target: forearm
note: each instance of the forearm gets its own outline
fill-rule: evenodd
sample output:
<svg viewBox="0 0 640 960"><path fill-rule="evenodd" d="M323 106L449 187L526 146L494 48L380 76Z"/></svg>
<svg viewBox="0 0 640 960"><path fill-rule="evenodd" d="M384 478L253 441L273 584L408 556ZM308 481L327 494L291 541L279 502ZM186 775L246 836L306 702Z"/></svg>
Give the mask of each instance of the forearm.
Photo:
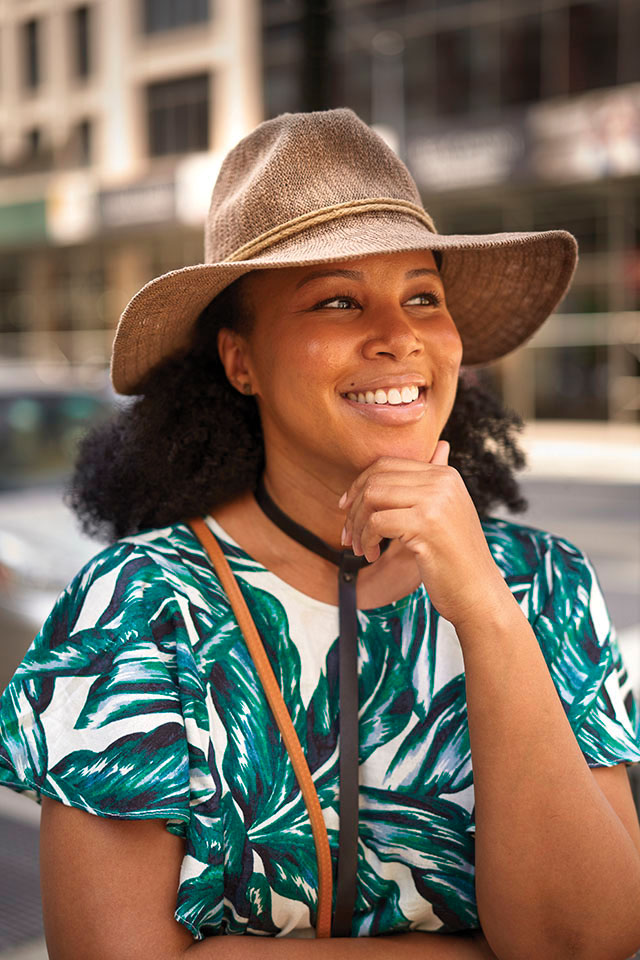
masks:
<svg viewBox="0 0 640 960"><path fill-rule="evenodd" d="M491 960L494 956L482 936L475 937L424 933L409 933L390 936L324 939L262 938L243 936L225 936L208 938L195 944L187 950L185 956L190 960L249 960L254 956L260 960L325 960L388 960L391 953L395 960Z"/></svg>
<svg viewBox="0 0 640 960"><path fill-rule="evenodd" d="M533 631L514 600L505 597L501 612L490 623L457 626L465 663L469 727L476 803L476 895L483 928L497 955L505 960L546 957L617 957L616 938L632 935L637 926L640 897L640 859L627 832L600 789L585 762L557 694Z"/></svg>

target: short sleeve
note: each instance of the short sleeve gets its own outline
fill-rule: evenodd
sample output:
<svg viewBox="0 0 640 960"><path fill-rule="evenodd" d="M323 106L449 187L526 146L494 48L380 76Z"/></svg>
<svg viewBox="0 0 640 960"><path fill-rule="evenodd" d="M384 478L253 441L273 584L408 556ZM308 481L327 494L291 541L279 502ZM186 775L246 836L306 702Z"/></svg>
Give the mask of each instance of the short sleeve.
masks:
<svg viewBox="0 0 640 960"><path fill-rule="evenodd" d="M0 699L0 784L28 794L39 803L43 795L101 816L132 819L165 818L173 824L172 832L182 833L189 818L189 754L179 687L176 680L175 603L160 593L143 559L128 555L126 547L104 552L82 571L61 596Z"/></svg>
<svg viewBox="0 0 640 960"><path fill-rule="evenodd" d="M622 762L631 763L640 761L640 718L630 679L622 659L615 633L596 574L588 558L568 541L551 537L550 549L544 555L544 571L536 585L542 604L533 625L555 685L581 749L590 767L611 766Z"/></svg>

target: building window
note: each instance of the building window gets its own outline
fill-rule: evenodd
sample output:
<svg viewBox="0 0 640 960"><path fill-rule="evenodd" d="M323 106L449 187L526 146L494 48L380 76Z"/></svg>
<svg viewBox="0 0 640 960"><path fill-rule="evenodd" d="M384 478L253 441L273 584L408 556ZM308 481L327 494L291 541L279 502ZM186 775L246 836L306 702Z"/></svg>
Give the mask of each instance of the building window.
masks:
<svg viewBox="0 0 640 960"><path fill-rule="evenodd" d="M470 69L470 30L456 30L454 31L444 31L438 34L435 39L436 85L437 96L436 107L438 114L456 114L468 112L470 105L471 84Z"/></svg>
<svg viewBox="0 0 640 960"><path fill-rule="evenodd" d="M40 128L33 128L28 130L26 136L26 149L28 158L32 158L36 157L40 154L42 146L42 137Z"/></svg>
<svg viewBox="0 0 640 960"><path fill-rule="evenodd" d="M539 419L552 419L561 416L565 419L606 420L608 401L607 395L608 379L607 369L608 355L606 346L599 344L578 344L569 346L538 348L534 351L535 417Z"/></svg>
<svg viewBox="0 0 640 960"><path fill-rule="evenodd" d="M25 23L23 27L24 32L23 36L24 50L24 79L26 87L30 89L34 89L39 86L40 80L39 43L39 21L35 20L30 20Z"/></svg>
<svg viewBox="0 0 640 960"><path fill-rule="evenodd" d="M89 120L85 119L78 123L74 133L74 137L76 148L77 159L79 164L85 166L90 164L91 160L91 124Z"/></svg>
<svg viewBox="0 0 640 960"><path fill-rule="evenodd" d="M75 9L72 13L72 26L75 75L80 78L87 78L91 71L90 23L90 10L86 5Z"/></svg>
<svg viewBox="0 0 640 960"><path fill-rule="evenodd" d="M52 150L46 134L40 127L33 127L26 130L24 134L24 145L20 165L25 172L32 172L50 170L52 162Z"/></svg>
<svg viewBox="0 0 640 960"><path fill-rule="evenodd" d="M569 53L569 77L570 93L615 85L617 81L618 19L617 12L617 3L612 3L608 0L574 4L569 11L570 48Z"/></svg>
<svg viewBox="0 0 640 960"><path fill-rule="evenodd" d="M504 105L525 104L539 100L541 93L541 52L542 40L541 23L539 15L508 21L504 24L502 30L501 99Z"/></svg>
<svg viewBox="0 0 640 960"><path fill-rule="evenodd" d="M149 148L150 155L154 156L207 150L209 146L209 95L210 77L205 74L152 84L147 88Z"/></svg>
<svg viewBox="0 0 640 960"><path fill-rule="evenodd" d="M145 33L149 34L204 22L209 19L209 0L144 0L143 9L143 29Z"/></svg>

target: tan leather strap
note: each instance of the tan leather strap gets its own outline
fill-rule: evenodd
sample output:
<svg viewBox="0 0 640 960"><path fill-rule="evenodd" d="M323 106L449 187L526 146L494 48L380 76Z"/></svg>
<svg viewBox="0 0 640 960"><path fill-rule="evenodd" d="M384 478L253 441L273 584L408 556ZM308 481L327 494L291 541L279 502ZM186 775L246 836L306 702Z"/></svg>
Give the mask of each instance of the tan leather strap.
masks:
<svg viewBox="0 0 640 960"><path fill-rule="evenodd" d="M326 827L319 800L304 754L263 645L241 591L218 542L206 523L200 517L186 521L207 553L230 602L262 684L264 691L288 752L309 814L316 851L319 884L316 929L316 938L331 937L332 889L333 885L331 855Z"/></svg>

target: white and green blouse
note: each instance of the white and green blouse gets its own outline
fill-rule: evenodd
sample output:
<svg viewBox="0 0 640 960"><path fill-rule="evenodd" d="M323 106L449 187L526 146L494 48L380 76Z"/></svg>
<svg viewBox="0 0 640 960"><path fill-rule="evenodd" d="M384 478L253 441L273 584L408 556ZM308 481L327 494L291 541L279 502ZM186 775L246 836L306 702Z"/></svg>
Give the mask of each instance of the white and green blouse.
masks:
<svg viewBox="0 0 640 960"><path fill-rule="evenodd" d="M187 526L178 524L120 540L96 556L64 591L0 700L0 783L39 799L44 795L103 817L165 820L167 830L186 840L174 915L197 939L218 934L313 937L317 899L317 867L311 828L293 770L233 613L204 551ZM474 889L474 791L461 649L452 625L438 616L423 586L395 603L359 611L360 787L359 854L354 937L412 930L451 932L479 926ZM564 539L504 520L488 519L483 525L493 556L535 632L581 750L591 767L640 760L639 716L594 571L583 554ZM338 835L338 608L301 594L250 557L209 517L251 610L307 758L323 810L335 865Z"/></svg>

